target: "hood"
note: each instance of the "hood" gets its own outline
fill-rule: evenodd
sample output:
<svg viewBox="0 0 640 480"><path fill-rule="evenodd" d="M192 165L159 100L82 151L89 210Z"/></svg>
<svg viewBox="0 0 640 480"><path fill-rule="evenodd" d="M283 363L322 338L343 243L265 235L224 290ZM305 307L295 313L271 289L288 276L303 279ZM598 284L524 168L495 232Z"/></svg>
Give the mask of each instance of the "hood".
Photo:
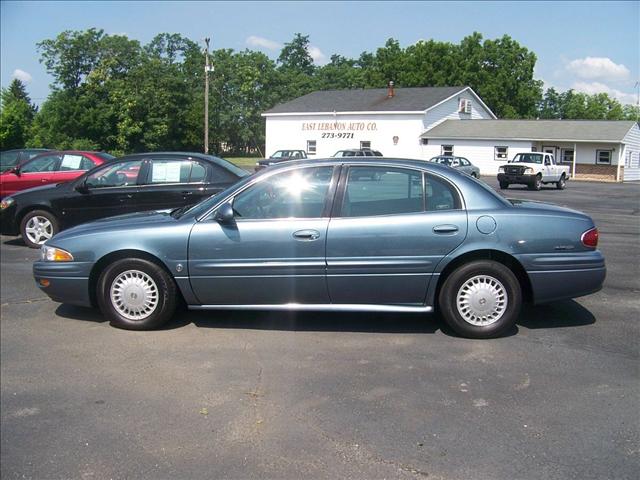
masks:
<svg viewBox="0 0 640 480"><path fill-rule="evenodd" d="M569 208L547 203L537 201L529 200L511 199L507 199L513 206L517 208L534 209L550 213L555 212L555 213L572 214L580 216L587 217L587 215L579 211L575 210Z"/></svg>
<svg viewBox="0 0 640 480"><path fill-rule="evenodd" d="M16 192L10 195L13 198L18 199L22 196L31 195L29 194L35 193L39 194L41 193L63 188L69 188L71 182L62 182L55 184L49 184L41 186L34 187Z"/></svg>
<svg viewBox="0 0 640 480"><path fill-rule="evenodd" d="M100 231L108 230L113 231L123 231L140 229L151 225L156 226L160 224L176 223L177 219L173 218L170 214L171 210L156 210L126 214L97 220L81 224L58 233L55 237L56 240L62 240L69 237L83 235Z"/></svg>

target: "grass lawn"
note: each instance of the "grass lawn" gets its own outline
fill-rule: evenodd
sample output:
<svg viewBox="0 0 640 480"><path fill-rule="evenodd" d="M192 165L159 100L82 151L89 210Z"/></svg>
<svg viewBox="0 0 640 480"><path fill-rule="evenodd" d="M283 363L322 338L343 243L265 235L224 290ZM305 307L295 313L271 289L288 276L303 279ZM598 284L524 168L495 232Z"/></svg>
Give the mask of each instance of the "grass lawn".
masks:
<svg viewBox="0 0 640 480"><path fill-rule="evenodd" d="M227 160L239 167L252 172L254 171L255 164L260 157L223 157Z"/></svg>

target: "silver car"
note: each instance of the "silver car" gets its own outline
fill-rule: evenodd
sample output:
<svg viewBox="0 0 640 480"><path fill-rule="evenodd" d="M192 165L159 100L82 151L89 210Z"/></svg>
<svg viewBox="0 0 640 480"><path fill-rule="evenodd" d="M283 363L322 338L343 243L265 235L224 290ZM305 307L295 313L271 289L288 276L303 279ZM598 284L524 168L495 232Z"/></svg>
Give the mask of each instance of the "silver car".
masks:
<svg viewBox="0 0 640 480"><path fill-rule="evenodd" d="M447 156L438 156L431 159L428 161L441 164L457 169L478 179L480 175L480 169L474 165L467 159L463 157Z"/></svg>

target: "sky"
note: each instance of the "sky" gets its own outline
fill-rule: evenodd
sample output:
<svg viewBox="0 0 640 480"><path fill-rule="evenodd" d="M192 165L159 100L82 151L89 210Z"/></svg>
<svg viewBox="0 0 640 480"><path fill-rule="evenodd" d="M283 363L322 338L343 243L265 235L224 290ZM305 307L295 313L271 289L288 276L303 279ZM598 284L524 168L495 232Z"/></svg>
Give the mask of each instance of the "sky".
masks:
<svg viewBox="0 0 640 480"><path fill-rule="evenodd" d="M374 52L390 38L396 38L403 48L422 40L458 42L475 31L480 32L485 39L495 39L507 34L538 56L534 77L561 91L571 88L588 93L606 92L624 103L636 104L640 71L640 2L506 2L411 2L305 1L292 2L122 1L22 1L0 0L0 85L5 88L14 77L23 80L32 99L39 105L47 98L52 80L40 62L36 43L46 39L52 39L64 30L83 30L93 27L102 29L109 34L123 34L144 44L160 33L179 33L204 45L202 38L212 37L212 49L225 48L259 50L276 59L283 44L292 40L296 32L310 36L310 53L317 65L325 64L333 53L356 59L363 51Z"/></svg>

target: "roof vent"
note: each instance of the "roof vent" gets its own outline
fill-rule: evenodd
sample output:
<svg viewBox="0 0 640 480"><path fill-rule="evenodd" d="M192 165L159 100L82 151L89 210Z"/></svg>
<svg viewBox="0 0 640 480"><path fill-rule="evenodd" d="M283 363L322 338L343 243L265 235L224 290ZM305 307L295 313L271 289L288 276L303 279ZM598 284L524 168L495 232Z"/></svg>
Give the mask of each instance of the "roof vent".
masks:
<svg viewBox="0 0 640 480"><path fill-rule="evenodd" d="M388 90L387 97L389 98L393 98L395 95L394 87L394 83L393 81L389 81L388 86Z"/></svg>

